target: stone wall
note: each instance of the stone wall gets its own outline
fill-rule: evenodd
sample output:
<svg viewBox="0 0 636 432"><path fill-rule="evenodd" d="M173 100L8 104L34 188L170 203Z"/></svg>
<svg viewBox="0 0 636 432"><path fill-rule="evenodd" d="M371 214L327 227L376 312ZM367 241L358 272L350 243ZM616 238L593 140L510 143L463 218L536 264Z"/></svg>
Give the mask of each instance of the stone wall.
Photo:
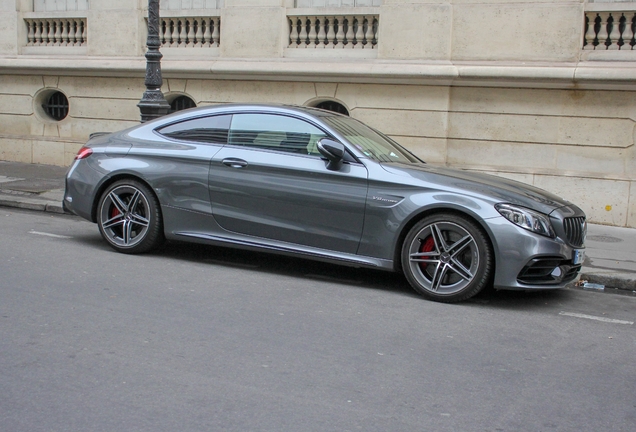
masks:
<svg viewBox="0 0 636 432"><path fill-rule="evenodd" d="M365 2L363 7L347 6L296 8L293 0L226 0L209 9L162 9L162 17L181 23L193 16L220 19L220 46L197 46L196 29L183 28L184 42L163 46L164 91L168 97L187 95L199 105L233 102L272 102L313 105L326 99L340 102L356 117L387 133L427 161L514 178L545 188L583 206L593 222L636 228L636 164L635 160L636 100L636 51L623 46L615 50L583 49L586 12L636 10L636 4L590 4L578 1L544 2L451 0L447 1L390 0ZM67 166L91 132L117 130L139 123L138 103L143 92L145 28L143 3L119 0L90 1L90 9L51 13L34 11L31 0L0 0L0 159ZM334 42L330 48L308 48L290 43L290 24L307 18L326 19L373 17L378 20L377 45L351 48ZM86 46L29 45L27 20L64 18L86 19L88 29ZM69 115L62 121L52 121L41 108L47 94L60 90L69 100ZM340 40L354 39L343 30Z"/></svg>

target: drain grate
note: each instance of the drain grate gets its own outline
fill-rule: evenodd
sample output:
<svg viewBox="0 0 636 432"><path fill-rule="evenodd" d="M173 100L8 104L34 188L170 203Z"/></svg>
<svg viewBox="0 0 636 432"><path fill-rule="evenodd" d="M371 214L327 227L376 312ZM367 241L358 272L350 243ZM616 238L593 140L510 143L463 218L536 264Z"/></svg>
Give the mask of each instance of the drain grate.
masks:
<svg viewBox="0 0 636 432"><path fill-rule="evenodd" d="M594 236L588 236L587 239L588 241L592 241L608 243L616 243L624 241L622 239L610 236L602 235L596 235Z"/></svg>

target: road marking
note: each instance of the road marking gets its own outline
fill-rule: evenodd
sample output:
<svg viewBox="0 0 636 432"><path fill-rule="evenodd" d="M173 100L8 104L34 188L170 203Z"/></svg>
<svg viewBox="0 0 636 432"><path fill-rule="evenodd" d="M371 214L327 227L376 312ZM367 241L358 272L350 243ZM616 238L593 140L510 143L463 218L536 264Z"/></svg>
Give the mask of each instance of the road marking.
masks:
<svg viewBox="0 0 636 432"><path fill-rule="evenodd" d="M566 316L581 318L593 320L610 323L619 324L632 325L635 323L631 321L620 320L588 315L578 313L564 312L560 312L559 315Z"/></svg>
<svg viewBox="0 0 636 432"><path fill-rule="evenodd" d="M33 230L28 232L31 234L45 236L56 238L66 239L70 239L73 237L68 236L60 235L49 233L34 231Z"/></svg>
<svg viewBox="0 0 636 432"><path fill-rule="evenodd" d="M20 178L15 178L3 176L0 176L0 183L5 183L19 181L25 180L26 179Z"/></svg>

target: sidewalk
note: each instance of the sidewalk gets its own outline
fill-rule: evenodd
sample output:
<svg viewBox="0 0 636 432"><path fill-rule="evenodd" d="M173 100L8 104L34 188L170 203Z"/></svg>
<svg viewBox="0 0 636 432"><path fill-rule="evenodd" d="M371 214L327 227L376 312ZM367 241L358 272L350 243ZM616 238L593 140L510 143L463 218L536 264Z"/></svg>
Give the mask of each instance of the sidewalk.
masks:
<svg viewBox="0 0 636 432"><path fill-rule="evenodd" d="M636 229L589 224L586 245L586 257L578 285L588 289L618 290L636 294ZM62 202L64 191L64 178L68 168L53 166L0 161L0 206L58 213L63 213Z"/></svg>
<svg viewBox="0 0 636 432"><path fill-rule="evenodd" d="M49 165L43 165L0 161L0 206L11 207L59 213L64 213L62 205L65 183L64 179L68 168Z"/></svg>

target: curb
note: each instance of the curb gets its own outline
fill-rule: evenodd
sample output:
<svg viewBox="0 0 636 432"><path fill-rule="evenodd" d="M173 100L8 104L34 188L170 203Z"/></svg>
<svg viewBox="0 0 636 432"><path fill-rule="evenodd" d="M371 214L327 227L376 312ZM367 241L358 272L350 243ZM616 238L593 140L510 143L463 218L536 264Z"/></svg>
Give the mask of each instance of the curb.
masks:
<svg viewBox="0 0 636 432"><path fill-rule="evenodd" d="M24 199L18 200L4 197L0 197L0 207L7 207L23 209L28 210L48 212L60 214L67 214L63 209L61 203L53 202L42 202L34 199L30 199L26 200Z"/></svg>
<svg viewBox="0 0 636 432"><path fill-rule="evenodd" d="M581 271L579 281L586 281L589 283L602 285L606 288L628 291L632 291L636 292L636 276L632 273L622 273L617 271L609 273L594 273Z"/></svg>

